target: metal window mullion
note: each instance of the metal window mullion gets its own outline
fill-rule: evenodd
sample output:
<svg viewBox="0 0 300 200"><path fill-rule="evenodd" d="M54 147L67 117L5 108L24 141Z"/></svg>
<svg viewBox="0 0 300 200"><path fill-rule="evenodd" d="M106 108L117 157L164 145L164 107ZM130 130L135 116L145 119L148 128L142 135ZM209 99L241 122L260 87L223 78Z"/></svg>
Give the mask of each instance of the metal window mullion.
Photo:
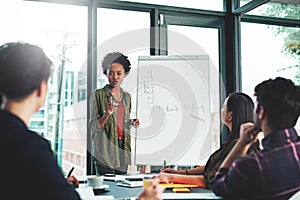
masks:
<svg viewBox="0 0 300 200"><path fill-rule="evenodd" d="M150 26L151 24L150 31L150 55L159 55L160 53L159 48L160 50L159 42L160 44L160 39L159 34L160 36L159 29L159 10L157 9L152 9L150 13Z"/></svg>
<svg viewBox="0 0 300 200"><path fill-rule="evenodd" d="M93 174L94 171L93 166L93 161L91 151L91 131L89 126L90 112L90 98L93 90L96 89L97 83L97 9L96 0L89 0L88 9L88 50L87 55L88 53L87 64L87 157L86 161L87 167L86 166L87 171L87 175Z"/></svg>

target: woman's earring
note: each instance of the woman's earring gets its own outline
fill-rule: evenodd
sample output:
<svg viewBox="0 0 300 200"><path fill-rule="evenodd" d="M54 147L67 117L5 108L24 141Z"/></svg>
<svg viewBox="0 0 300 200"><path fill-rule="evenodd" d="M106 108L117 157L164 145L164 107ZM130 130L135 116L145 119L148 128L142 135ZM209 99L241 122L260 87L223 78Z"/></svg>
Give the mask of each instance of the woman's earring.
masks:
<svg viewBox="0 0 300 200"><path fill-rule="evenodd" d="M4 93L0 92L1 99L0 100L0 109L3 110L5 106L6 102L6 97Z"/></svg>

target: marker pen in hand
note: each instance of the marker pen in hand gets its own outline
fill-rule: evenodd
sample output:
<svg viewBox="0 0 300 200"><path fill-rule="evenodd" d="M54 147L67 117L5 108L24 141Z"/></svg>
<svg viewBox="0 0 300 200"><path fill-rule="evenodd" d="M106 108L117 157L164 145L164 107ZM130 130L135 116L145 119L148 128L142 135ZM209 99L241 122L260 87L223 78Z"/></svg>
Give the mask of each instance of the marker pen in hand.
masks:
<svg viewBox="0 0 300 200"><path fill-rule="evenodd" d="M72 167L67 176L68 179L71 175L74 169L74 167Z"/></svg>
<svg viewBox="0 0 300 200"><path fill-rule="evenodd" d="M73 166L69 172L68 171L67 178L71 177L72 173L74 169L74 168ZM76 184L73 180L72 183L72 184L74 188L76 188Z"/></svg>

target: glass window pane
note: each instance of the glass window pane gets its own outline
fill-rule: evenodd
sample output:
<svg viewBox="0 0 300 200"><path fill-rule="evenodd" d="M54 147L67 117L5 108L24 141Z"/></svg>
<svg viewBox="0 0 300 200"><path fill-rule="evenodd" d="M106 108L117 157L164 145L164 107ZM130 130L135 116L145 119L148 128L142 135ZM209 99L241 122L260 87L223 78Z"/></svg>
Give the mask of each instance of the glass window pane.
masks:
<svg viewBox="0 0 300 200"><path fill-rule="evenodd" d="M205 165L209 155L216 149L218 148L220 140L220 123L219 119L220 111L220 105L219 72L219 33L218 29L184 26L168 25L168 55L209 55L209 74L208 78L209 82L207 83L209 90L209 94L211 99L210 110L210 120L211 126L210 135L211 149L207 149L203 150L199 149L198 151L208 151L206 159L202 159L203 163L198 163Z"/></svg>
<svg viewBox="0 0 300 200"><path fill-rule="evenodd" d="M138 56L150 56L150 14L142 12L126 11L110 9L98 8L97 11L98 16L97 17L97 56L97 88L101 88L108 83L107 78L102 71L101 63L105 55L109 53L118 51L127 56L131 64L131 69L129 74L125 78L121 86L123 89L131 94L131 118L136 118L136 103L137 81L137 76ZM134 135L135 137L135 129L131 127L131 151L134 152L135 142ZM134 155L132 152L132 162L134 159Z"/></svg>
<svg viewBox="0 0 300 200"><path fill-rule="evenodd" d="M266 16L279 18L296 19L300 19L300 5L298 4L279 3L275 3L271 2L270 3L266 3L246 13L247 14L251 15Z"/></svg>
<svg viewBox="0 0 300 200"><path fill-rule="evenodd" d="M129 77L130 77L130 82L133 82L134 75L130 76L138 64L138 55L150 55L150 14L148 13L128 11L109 9L98 8L98 17L97 21L98 33L97 37L98 49L98 57L97 61L98 67L98 80L97 87L100 88L104 86L107 82L107 78L103 74L101 66L101 62L103 58L106 54L110 52L119 51L123 53L128 56L131 63L131 71L129 76L125 79L123 84L126 85Z"/></svg>
<svg viewBox="0 0 300 200"><path fill-rule="evenodd" d="M138 64L138 55L146 56L150 55L150 20L149 13L116 10L112 9L108 9L98 8L98 18L97 22L98 30L98 34L97 38L98 46L97 65L98 75L97 88L101 88L108 83L107 78L102 71L101 63L104 56L108 53L118 51L122 53L127 56L131 63L131 70L128 76L124 80L122 85L124 89L131 90L136 86L136 72Z"/></svg>
<svg viewBox="0 0 300 200"><path fill-rule="evenodd" d="M141 1L133 0L123 0L125 1L136 2L153 4L162 5L179 7L190 8L200 9L207 10L223 11L223 1L221 0L212 0L208 1L198 0L190 0L186 1L182 0L171 0L173 1L165 0L139 0Z"/></svg>
<svg viewBox="0 0 300 200"><path fill-rule="evenodd" d="M300 49L299 45L300 39L300 28L294 28L278 26L271 26L260 24L242 23L241 28L241 45L242 67L242 91L253 97L254 91L254 87L261 82L270 78L274 78L278 76L290 79L300 86L300 67L299 63L300 55ZM296 127L300 134L300 123L298 119Z"/></svg>
<svg viewBox="0 0 300 200"><path fill-rule="evenodd" d="M240 0L240 7L250 2L251 1L253 0Z"/></svg>
<svg viewBox="0 0 300 200"><path fill-rule="evenodd" d="M293 51L293 43L295 48L296 48L299 41L300 28L292 28L276 26L271 26L260 24L242 23L241 28L241 44L242 66L242 90L249 95L253 96L255 86L264 80L280 76L291 79L299 84L299 45L298 48L298 53Z"/></svg>
<svg viewBox="0 0 300 200"><path fill-rule="evenodd" d="M78 102L77 95L78 73L87 56L87 7L49 3L26 1L7 1L1 2L0 13L0 18L10 20L1 20L0 25L0 44L8 42L21 41L34 44L43 48L45 52L54 64L54 71L49 81L48 95L43 108L37 113L32 116L31 121L30 128L35 131L41 134L51 142L53 149L57 156L58 163L62 166L63 170L68 170L75 165L74 175L85 175L85 162L79 162L63 159L61 155L66 158L65 154L71 154L75 157L79 155L84 161L86 157L85 138L81 137L86 135L86 124L76 122L81 120L83 116L74 116L74 107L78 106L85 111L77 112L86 115L86 103ZM65 129L67 120L73 122L71 128ZM81 85L82 89L86 89L86 85ZM59 140L58 144L54 143Z"/></svg>

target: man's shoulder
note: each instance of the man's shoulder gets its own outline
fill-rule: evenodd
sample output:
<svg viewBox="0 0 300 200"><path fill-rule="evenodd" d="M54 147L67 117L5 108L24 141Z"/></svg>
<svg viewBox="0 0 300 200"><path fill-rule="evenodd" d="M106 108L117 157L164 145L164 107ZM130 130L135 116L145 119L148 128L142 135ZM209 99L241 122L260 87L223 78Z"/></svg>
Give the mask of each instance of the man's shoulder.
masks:
<svg viewBox="0 0 300 200"><path fill-rule="evenodd" d="M261 169L264 168L272 168L278 164L278 165L285 164L281 161L288 162L294 162L294 157L298 155L299 157L300 155L300 141L296 142L287 144L273 149L263 150L258 153L253 153L253 154L242 157L239 158L235 160L236 165L243 166L249 166L253 167L255 165ZM291 154L288 152L293 152L293 150L295 154Z"/></svg>
<svg viewBox="0 0 300 200"><path fill-rule="evenodd" d="M241 157L237 158L236 161L239 162L251 162L256 161L262 158L263 155L255 153Z"/></svg>
<svg viewBox="0 0 300 200"><path fill-rule="evenodd" d="M261 154L253 153L254 154L244 156L242 157L237 158L234 162L235 164L235 166L245 168L254 169L261 165L261 160L265 159L263 158L265 157Z"/></svg>

